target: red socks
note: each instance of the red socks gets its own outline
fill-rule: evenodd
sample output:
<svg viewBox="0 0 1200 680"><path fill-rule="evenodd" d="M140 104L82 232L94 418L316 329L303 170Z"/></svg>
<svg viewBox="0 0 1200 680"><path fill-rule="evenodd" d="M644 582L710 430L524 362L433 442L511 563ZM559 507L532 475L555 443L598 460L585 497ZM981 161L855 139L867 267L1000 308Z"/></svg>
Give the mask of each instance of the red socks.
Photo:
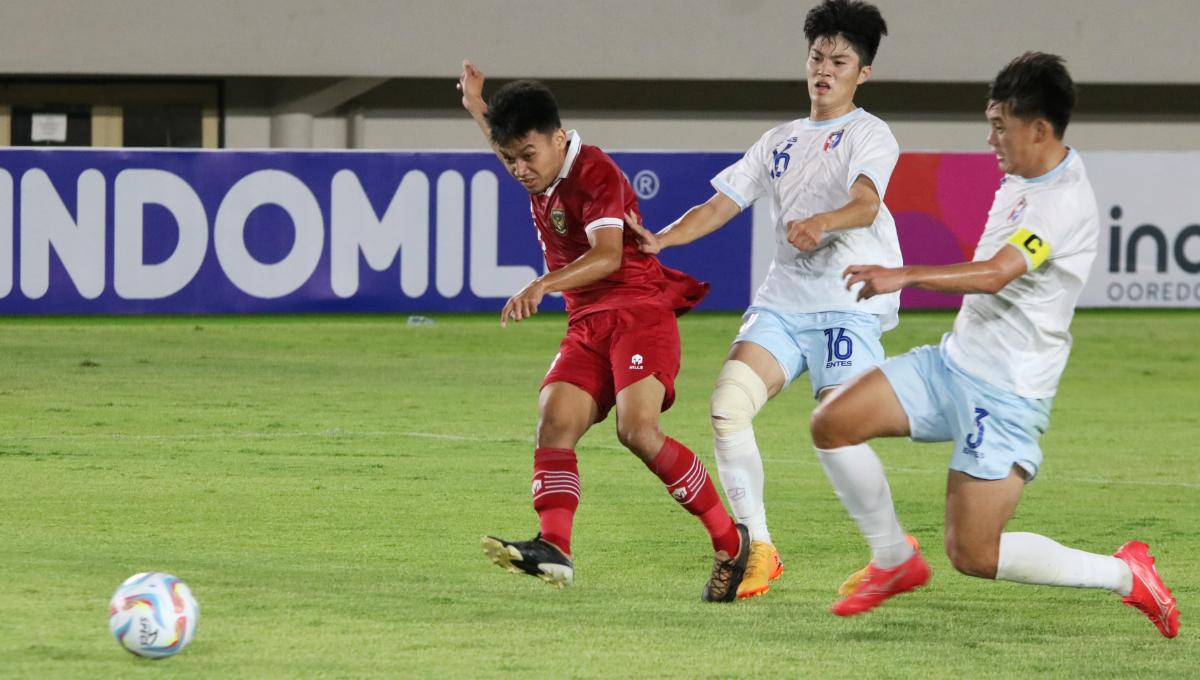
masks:
<svg viewBox="0 0 1200 680"><path fill-rule="evenodd" d="M534 456L534 470L531 490L534 509L538 514L542 538L561 549L567 555L571 554L570 540L574 515L579 504L580 486L575 453L570 449L536 448Z"/></svg>
<svg viewBox="0 0 1200 680"><path fill-rule="evenodd" d="M660 451L648 466L666 486L667 490L676 501L703 523L711 538L714 551L724 550L730 556L736 555L740 547L740 536L732 519L727 512L702 462L684 445L667 436Z"/></svg>
<svg viewBox="0 0 1200 680"><path fill-rule="evenodd" d="M710 535L714 551L724 551L729 555L736 555L740 546L740 538L734 522L727 512L702 462L684 445L667 436L662 448L648 467L662 480L671 496L690 513L698 517ZM531 489L533 506L538 515L542 538L561 549L567 556L571 554L570 540L574 516L580 499L580 484L575 453L570 449L536 448L534 458L534 470Z"/></svg>

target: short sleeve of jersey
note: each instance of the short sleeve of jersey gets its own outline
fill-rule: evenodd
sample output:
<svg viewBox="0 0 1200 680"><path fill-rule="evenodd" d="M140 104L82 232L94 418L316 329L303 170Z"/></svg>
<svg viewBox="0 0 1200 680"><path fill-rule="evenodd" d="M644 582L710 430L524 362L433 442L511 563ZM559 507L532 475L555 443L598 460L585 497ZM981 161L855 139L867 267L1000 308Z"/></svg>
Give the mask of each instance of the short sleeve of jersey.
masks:
<svg viewBox="0 0 1200 680"><path fill-rule="evenodd" d="M1029 271L1034 271L1049 259L1066 253L1073 249L1072 238L1072 226L1065 222L1064 212L1042 202L1044 197L1039 197L1027 204L1017 222L1016 230L1007 242L1017 248L1025 257Z"/></svg>
<svg viewBox="0 0 1200 680"><path fill-rule="evenodd" d="M854 140L850 162L848 166L847 187L852 186L859 176L865 176L873 182L881 199L886 193L890 177L898 161L899 155L899 146L887 125L881 122L867 129L862 137Z"/></svg>
<svg viewBox="0 0 1200 680"><path fill-rule="evenodd" d="M775 129L764 134L738 161L726 168L710 181L714 188L734 201L743 211L765 194L770 183L771 151L769 147L769 141Z"/></svg>
<svg viewBox="0 0 1200 680"><path fill-rule="evenodd" d="M606 227L623 227L624 223L625 206L624 185L623 178L615 164L607 162L590 163L581 178L582 198L580 218L587 232Z"/></svg>

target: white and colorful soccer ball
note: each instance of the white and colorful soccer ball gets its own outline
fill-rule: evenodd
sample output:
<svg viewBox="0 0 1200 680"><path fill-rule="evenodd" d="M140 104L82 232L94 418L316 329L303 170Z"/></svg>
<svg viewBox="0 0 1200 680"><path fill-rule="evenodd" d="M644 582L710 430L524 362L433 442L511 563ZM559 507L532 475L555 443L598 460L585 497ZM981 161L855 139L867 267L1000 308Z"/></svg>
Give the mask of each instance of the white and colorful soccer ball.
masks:
<svg viewBox="0 0 1200 680"><path fill-rule="evenodd" d="M120 585L110 600L109 613L109 627L115 639L127 650L142 657L161 658L173 655L184 649L194 636L200 608L187 585L173 575L159 572L144 572L132 576Z"/></svg>

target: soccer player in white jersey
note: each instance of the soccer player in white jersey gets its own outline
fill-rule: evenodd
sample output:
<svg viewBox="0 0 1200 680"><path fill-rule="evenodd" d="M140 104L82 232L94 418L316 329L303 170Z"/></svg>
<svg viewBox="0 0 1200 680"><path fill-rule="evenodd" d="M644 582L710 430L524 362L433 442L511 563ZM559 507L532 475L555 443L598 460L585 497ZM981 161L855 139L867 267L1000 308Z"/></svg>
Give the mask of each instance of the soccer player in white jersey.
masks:
<svg viewBox="0 0 1200 680"><path fill-rule="evenodd" d="M991 85L986 113L991 129L988 140L1006 177L996 195L972 262L945 266L884 267L871 264L846 268L847 283L865 300L911 287L966 295L952 330L937 347L923 346L860 375L816 408L810 428L833 485L870 544L875 560L847 597L833 604L833 613L844 616L866 612L892 596L924 584L931 574L919 551L909 549L900 561L882 559L880 548L891 549L902 536L883 471L866 441L879 436L908 436L917 441L952 441L945 511L945 548L955 569L972 576L1023 583L1110 590L1147 615L1165 637L1175 637L1180 623L1174 597L1159 577L1145 543L1128 541L1110 557L1069 548L1036 533L1002 532L1028 483L1037 473L1042 460L1038 439L1048 426L1050 407L1071 347L1069 328L1075 305L1096 254L1099 223L1095 198L1081 159L1062 141L1075 101L1075 87L1059 56L1028 52L1007 64Z"/></svg>
<svg viewBox="0 0 1200 680"><path fill-rule="evenodd" d="M654 235L630 220L647 253L691 242L716 230L761 198L767 200L776 234L776 253L720 372L711 399L711 420L719 475L738 521L749 526L752 540L750 559L738 595L743 598L763 594L784 569L767 526L763 496L764 472L751 422L763 405L803 373L809 372L814 397L820 399L856 374L883 361L880 333L897 325L898 293L861 301L844 289L841 274L847 265L864 262L897 267L902 261L894 220L882 200L899 155L899 147L886 123L854 104L856 89L870 78L874 56L887 27L876 6L855 0L826 0L807 13L804 31L809 44L805 74L811 105L808 117L780 125L766 132L739 160L712 179L715 194ZM896 553L909 547L902 535Z"/></svg>

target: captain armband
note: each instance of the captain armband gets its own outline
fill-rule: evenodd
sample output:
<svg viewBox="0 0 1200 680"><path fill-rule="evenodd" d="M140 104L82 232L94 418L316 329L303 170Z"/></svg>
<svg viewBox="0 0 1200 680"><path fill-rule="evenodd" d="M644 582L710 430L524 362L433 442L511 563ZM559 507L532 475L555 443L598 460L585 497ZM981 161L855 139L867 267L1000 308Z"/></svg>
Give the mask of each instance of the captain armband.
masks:
<svg viewBox="0 0 1200 680"><path fill-rule="evenodd" d="M1029 262L1029 270L1032 271L1036 269L1049 258L1051 251L1050 245L1027 228L1021 228L1008 239L1008 243L1017 247L1027 258Z"/></svg>

